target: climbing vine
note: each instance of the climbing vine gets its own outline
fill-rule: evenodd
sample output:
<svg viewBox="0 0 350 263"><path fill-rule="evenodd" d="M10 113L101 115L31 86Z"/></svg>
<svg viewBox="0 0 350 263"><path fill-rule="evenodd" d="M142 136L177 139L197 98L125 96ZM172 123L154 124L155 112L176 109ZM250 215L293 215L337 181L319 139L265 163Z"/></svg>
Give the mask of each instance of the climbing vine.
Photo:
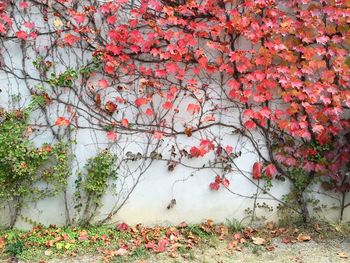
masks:
<svg viewBox="0 0 350 263"><path fill-rule="evenodd" d="M30 112L26 109L22 110L17 110L9 111L1 111L0 136L0 199L2 203L8 205L11 212L10 226L14 225L20 213L20 211L27 202L35 202L43 198L56 195L64 190L67 184L67 179L70 174L68 163L69 154L65 143L47 144L37 147L33 143L29 138L32 132L31 128L28 124L28 120Z"/></svg>

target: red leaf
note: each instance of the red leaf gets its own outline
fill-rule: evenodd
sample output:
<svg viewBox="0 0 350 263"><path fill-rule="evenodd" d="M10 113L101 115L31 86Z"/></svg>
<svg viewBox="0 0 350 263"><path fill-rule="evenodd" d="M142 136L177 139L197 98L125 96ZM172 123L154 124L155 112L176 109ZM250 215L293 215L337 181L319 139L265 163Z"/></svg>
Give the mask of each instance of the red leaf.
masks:
<svg viewBox="0 0 350 263"><path fill-rule="evenodd" d="M147 108L145 112L146 115L148 116L152 116L153 114L153 110L151 108Z"/></svg>
<svg viewBox="0 0 350 263"><path fill-rule="evenodd" d="M200 146L204 148L207 152L211 150L214 150L215 147L212 141L206 139L202 139L200 143Z"/></svg>
<svg viewBox="0 0 350 263"><path fill-rule="evenodd" d="M29 3L24 1L22 2L20 2L19 7L24 9L29 7Z"/></svg>
<svg viewBox="0 0 350 263"><path fill-rule="evenodd" d="M253 166L253 179L257 179L257 180L261 178L262 176L262 171L263 165L261 163L257 162L255 162Z"/></svg>
<svg viewBox="0 0 350 263"><path fill-rule="evenodd" d="M265 171L266 176L270 178L271 179L276 175L278 171L277 171L276 167L272 164L268 164L270 165L266 166Z"/></svg>
<svg viewBox="0 0 350 263"><path fill-rule="evenodd" d="M233 147L232 147L228 145L228 146L225 147L226 152L228 155L232 153L233 149Z"/></svg>
<svg viewBox="0 0 350 263"><path fill-rule="evenodd" d="M113 24L117 21L117 17L113 15L114 16L109 16L106 21L107 21L108 24Z"/></svg>
<svg viewBox="0 0 350 263"><path fill-rule="evenodd" d="M120 231L127 231L128 229L128 225L125 223L120 223L119 225L118 223L117 230Z"/></svg>
<svg viewBox="0 0 350 263"><path fill-rule="evenodd" d="M103 88L107 88L109 85L106 79L102 79L98 81L99 86Z"/></svg>
<svg viewBox="0 0 350 263"><path fill-rule="evenodd" d="M199 148L194 146L192 147L191 147L190 151L190 155L193 157L203 157L207 152L201 147Z"/></svg>
<svg viewBox="0 0 350 263"><path fill-rule="evenodd" d="M192 104L192 103L188 105L187 110L187 111L191 113L192 115L200 112L200 106L197 104Z"/></svg>
<svg viewBox="0 0 350 263"><path fill-rule="evenodd" d="M145 244L145 248L148 249L154 249L155 247L155 243L153 242L147 242L149 243Z"/></svg>
<svg viewBox="0 0 350 263"><path fill-rule="evenodd" d="M64 127L68 126L70 124L70 120L64 117L58 117L55 122L55 125L59 126Z"/></svg>
<svg viewBox="0 0 350 263"><path fill-rule="evenodd" d="M237 80L233 79L232 79L227 83L228 87L230 87L232 89L238 89L240 88L240 84Z"/></svg>
<svg viewBox="0 0 350 263"><path fill-rule="evenodd" d="M222 179L218 174L215 178L215 182L219 184L220 183L222 182Z"/></svg>
<svg viewBox="0 0 350 263"><path fill-rule="evenodd" d="M217 191L218 190L220 186L219 183L216 182L212 182L212 184L211 182L209 186L211 190L213 190Z"/></svg>
<svg viewBox="0 0 350 263"><path fill-rule="evenodd" d="M165 251L166 250L166 246L170 243L169 242L167 239L163 238L158 241L158 246L155 250L155 252L156 252L160 253Z"/></svg>
<svg viewBox="0 0 350 263"><path fill-rule="evenodd" d="M125 118L121 120L121 125L127 128L129 126L129 122L128 119Z"/></svg>
<svg viewBox="0 0 350 263"><path fill-rule="evenodd" d="M154 138L158 140L159 140L163 137L163 133L158 131L155 131L154 134Z"/></svg>
<svg viewBox="0 0 350 263"><path fill-rule="evenodd" d="M255 122L251 121L253 120L249 120L245 122L244 125L246 128L250 129L254 129L256 126Z"/></svg>
<svg viewBox="0 0 350 263"><path fill-rule="evenodd" d="M227 186L228 188L230 183L229 180L226 178L222 180L222 182L223 186L227 188Z"/></svg>
<svg viewBox="0 0 350 263"><path fill-rule="evenodd" d="M27 40L28 35L27 34L25 31L20 31L16 32L16 37L23 40Z"/></svg>
<svg viewBox="0 0 350 263"><path fill-rule="evenodd" d="M66 44L71 45L72 45L79 41L80 39L80 38L71 34L67 34L64 36L64 40L63 40Z"/></svg>
<svg viewBox="0 0 350 263"><path fill-rule="evenodd" d="M109 132L107 132L107 138L111 141L115 141L117 138L117 134L115 132L111 131Z"/></svg>
<svg viewBox="0 0 350 263"><path fill-rule="evenodd" d="M137 98L135 101L136 106L140 107L141 106L147 103L147 99L145 98Z"/></svg>
<svg viewBox="0 0 350 263"><path fill-rule="evenodd" d="M169 101L165 102L162 106L165 110L166 108L167 110L172 108L173 106L173 104Z"/></svg>
<svg viewBox="0 0 350 263"><path fill-rule="evenodd" d="M35 23L31 22L24 22L23 25L24 26L29 29L31 29L35 27Z"/></svg>

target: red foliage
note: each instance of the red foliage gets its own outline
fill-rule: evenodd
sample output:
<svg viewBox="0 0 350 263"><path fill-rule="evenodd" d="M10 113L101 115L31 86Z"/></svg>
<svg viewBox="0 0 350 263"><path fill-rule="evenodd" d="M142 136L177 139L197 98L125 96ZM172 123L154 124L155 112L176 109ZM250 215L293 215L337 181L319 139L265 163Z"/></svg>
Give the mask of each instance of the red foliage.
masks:
<svg viewBox="0 0 350 263"><path fill-rule="evenodd" d="M71 1L57 0L52 1L57 10L56 18L65 17L57 22L57 30L53 32L51 38L61 46L68 49L81 48L98 62L92 73L83 81L77 80L76 86L83 85L82 90L71 92L92 99L102 115L97 117L95 111L79 113L85 118L87 113L100 126L113 121L122 125L115 129L131 130L130 134L140 133L153 134L152 139L173 138L180 136L190 136L189 156L193 158L205 157L208 153L220 163L232 163L234 154L232 146L219 147L224 133L229 134L224 138L230 140L234 136L247 138L262 160L253 164L252 173L254 179L261 179L264 174L272 180L278 173L286 177L294 169L300 169L310 178L309 174L323 176L332 181L333 189L346 191L348 178L345 171L350 159L349 129L350 87L349 39L350 7L349 1L315 1L301 0L279 1L176 1L146 0L132 6L126 1L98 1L91 7L82 2L72 5ZM11 29L13 21L6 13L9 4L0 2L0 34L9 36L29 47L36 38L49 33L29 22L24 22L24 28ZM36 1L19 2L20 12L30 12L28 6L39 5ZM222 183L227 188L229 183L227 179L210 183L210 189L217 190ZM60 126L68 126L70 121L60 116L55 123ZM116 133L107 129L109 139L116 140ZM133 114L126 119L123 112L128 110ZM44 21L48 21L47 10L42 12ZM98 94L92 84L98 80ZM233 171L222 165L225 174ZM217 127L228 130L219 134ZM120 18L126 11L131 15ZM55 89L50 96L54 99L53 95L58 93Z"/></svg>
<svg viewBox="0 0 350 263"><path fill-rule="evenodd" d="M257 180L261 178L262 176L262 171L263 165L260 163L259 162L255 162L253 166L253 170L252 175L253 173L253 179L257 179Z"/></svg>

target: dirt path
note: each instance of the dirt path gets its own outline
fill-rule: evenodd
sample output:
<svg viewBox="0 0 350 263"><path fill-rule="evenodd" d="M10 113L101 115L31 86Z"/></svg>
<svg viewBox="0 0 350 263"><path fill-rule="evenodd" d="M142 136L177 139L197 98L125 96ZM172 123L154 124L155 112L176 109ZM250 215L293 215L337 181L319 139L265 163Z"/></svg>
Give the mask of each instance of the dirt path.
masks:
<svg viewBox="0 0 350 263"><path fill-rule="evenodd" d="M304 263L323 263L350 262L350 237L346 239L338 239L319 242L312 241L292 244L283 244L278 238L272 242L275 247L274 251L267 251L262 247L243 247L241 251L237 251L229 252L226 248L228 243L219 241L214 243L201 246L185 253L176 255L176 258L172 258L165 254L153 254L148 257L142 258L117 257L113 262L125 262L148 263L178 263L183 262L206 263L230 263L270 262L283 263L287 262ZM55 259L48 262L50 263L84 263L101 262L101 258L91 255L87 255L81 257L66 259ZM341 258L346 256L347 254L348 258Z"/></svg>

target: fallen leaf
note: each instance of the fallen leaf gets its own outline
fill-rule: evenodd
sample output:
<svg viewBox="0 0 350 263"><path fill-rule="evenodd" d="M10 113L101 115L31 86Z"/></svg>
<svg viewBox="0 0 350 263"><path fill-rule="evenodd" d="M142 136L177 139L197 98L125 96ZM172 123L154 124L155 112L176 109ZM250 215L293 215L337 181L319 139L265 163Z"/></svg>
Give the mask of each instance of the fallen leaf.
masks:
<svg viewBox="0 0 350 263"><path fill-rule="evenodd" d="M297 240L300 242L310 241L311 239L312 238L308 235L306 234L302 234L302 233L298 235Z"/></svg>
<svg viewBox="0 0 350 263"><path fill-rule="evenodd" d="M115 255L124 256L128 251L127 250L123 248L119 248L115 253Z"/></svg>
<svg viewBox="0 0 350 263"><path fill-rule="evenodd" d="M345 252L339 252L338 255L340 258L348 258L349 257L347 253Z"/></svg>
<svg viewBox="0 0 350 263"><path fill-rule="evenodd" d="M266 246L266 250L269 251L274 251L275 250L275 246L271 245L272 246Z"/></svg>
<svg viewBox="0 0 350 263"><path fill-rule="evenodd" d="M238 243L238 242L236 239L235 241L229 242L227 246L228 249L232 249L236 247L237 247Z"/></svg>
<svg viewBox="0 0 350 263"><path fill-rule="evenodd" d="M0 249L2 249L5 245L6 241L5 238L1 237L0 238Z"/></svg>
<svg viewBox="0 0 350 263"><path fill-rule="evenodd" d="M253 243L256 245L264 245L266 241L265 239L258 237L252 237Z"/></svg>
<svg viewBox="0 0 350 263"><path fill-rule="evenodd" d="M70 243L66 243L64 246L65 249L68 250L70 249L71 245Z"/></svg>
<svg viewBox="0 0 350 263"><path fill-rule="evenodd" d="M235 233L233 236L234 239L237 240L241 239L241 234L239 233Z"/></svg>
<svg viewBox="0 0 350 263"><path fill-rule="evenodd" d="M291 239L287 237L282 238L282 241L281 242L285 244L287 244L291 243Z"/></svg>
<svg viewBox="0 0 350 263"><path fill-rule="evenodd" d="M83 230L84 231L80 231L79 234L78 241L82 242L80 241L85 241L89 240L87 231Z"/></svg>
<svg viewBox="0 0 350 263"><path fill-rule="evenodd" d="M244 238L242 238L238 241L242 244L244 244L246 241L246 239Z"/></svg>
<svg viewBox="0 0 350 263"><path fill-rule="evenodd" d="M266 227L268 230L272 230L276 228L276 224L272 222L268 222L266 225Z"/></svg>

